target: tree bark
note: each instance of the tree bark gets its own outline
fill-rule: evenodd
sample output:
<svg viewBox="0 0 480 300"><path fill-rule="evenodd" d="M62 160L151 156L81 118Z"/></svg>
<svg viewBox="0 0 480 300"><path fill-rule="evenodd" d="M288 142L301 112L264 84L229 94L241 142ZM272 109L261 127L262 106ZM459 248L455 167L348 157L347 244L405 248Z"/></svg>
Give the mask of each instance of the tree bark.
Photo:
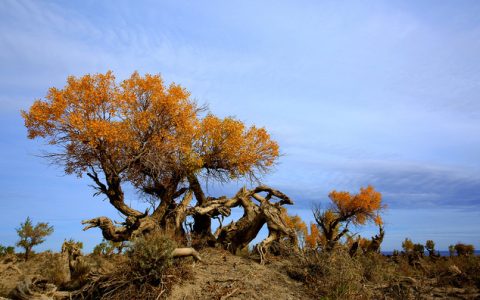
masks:
<svg viewBox="0 0 480 300"><path fill-rule="evenodd" d="M194 217L193 233L203 237L207 237L209 238L213 237L211 230L211 219L208 215L197 214L193 215L193 219ZM205 196L197 177L191 174L188 178L190 188L193 192L197 201L197 206L206 205L209 199Z"/></svg>
<svg viewBox="0 0 480 300"><path fill-rule="evenodd" d="M259 186L251 190L244 188L240 189L233 197L206 198L197 179L189 176L190 188L178 205L174 200L173 196L180 193L165 191L161 204L152 215L148 216L148 211L140 215L128 216L122 226L115 226L111 220L105 217L101 217L83 221L86 230L93 227L99 227L105 239L117 242L130 240L136 236L155 230L163 230L172 231L177 234L184 234L182 224L186 217L190 215L194 218L195 223L193 232L214 241L230 251L234 253L239 249L243 248L253 241L265 223L269 231L269 236L258 245L261 261L265 261L265 256L272 242L287 238L291 241L293 249L297 249L298 243L295 231L287 226L285 219L287 215L283 205L290 205L294 202L286 195L279 191L266 186ZM229 216L232 208L242 206L244 213L240 219L220 228L216 240L211 231L211 219L218 216ZM197 205L193 207L188 207L194 194L197 199ZM271 201L277 199L276 203Z"/></svg>

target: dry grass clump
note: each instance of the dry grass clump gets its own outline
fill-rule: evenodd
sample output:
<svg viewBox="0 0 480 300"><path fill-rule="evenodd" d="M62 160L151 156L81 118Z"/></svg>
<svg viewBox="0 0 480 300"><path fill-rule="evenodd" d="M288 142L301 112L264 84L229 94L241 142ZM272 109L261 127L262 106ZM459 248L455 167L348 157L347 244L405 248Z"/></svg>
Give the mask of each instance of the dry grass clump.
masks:
<svg viewBox="0 0 480 300"><path fill-rule="evenodd" d="M367 293L362 283L363 279L363 273L362 264L357 260L349 256L348 252L340 249L330 252L317 252L306 255L299 263L290 268L287 272L291 278L301 281L306 283L313 298L320 299L356 299L363 298Z"/></svg>
<svg viewBox="0 0 480 300"><path fill-rule="evenodd" d="M124 259L118 262L110 273L104 274L99 273L90 275L89 282L78 295L84 299L156 299L165 298L171 290L171 288L174 283L192 276L192 272L184 262L174 261L172 257L172 252L175 247L175 243L170 239L164 236L160 233L154 233L147 236L138 238L131 243Z"/></svg>
<svg viewBox="0 0 480 300"><path fill-rule="evenodd" d="M392 281L397 274L397 267L394 262L385 258L382 254L372 252L368 252L355 258L360 263L364 282L368 283L370 285L380 285Z"/></svg>
<svg viewBox="0 0 480 300"><path fill-rule="evenodd" d="M65 258L61 254L57 253L52 253L46 252L38 255L42 255L42 258L40 262L39 274L46 280L50 283L52 283L59 287L64 285L65 283L69 281L69 272L67 262Z"/></svg>

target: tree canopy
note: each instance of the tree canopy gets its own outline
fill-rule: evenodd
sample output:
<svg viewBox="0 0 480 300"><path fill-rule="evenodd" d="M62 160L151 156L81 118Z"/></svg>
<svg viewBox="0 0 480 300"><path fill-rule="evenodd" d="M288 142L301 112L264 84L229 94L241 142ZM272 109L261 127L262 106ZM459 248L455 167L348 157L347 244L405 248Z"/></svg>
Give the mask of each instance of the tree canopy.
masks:
<svg viewBox="0 0 480 300"><path fill-rule="evenodd" d="M354 194L344 191L338 191L334 190L328 194L331 201L330 207L326 209L322 209L319 207L314 208L314 216L321 233L319 238L319 242L323 248L332 249L338 241L348 233L350 224L357 226L366 224L368 222L372 222L380 227L380 232L375 240L383 240L383 222L380 213L385 207L382 203L382 198L381 193L375 190L374 187L369 185L365 188L360 188L360 193Z"/></svg>

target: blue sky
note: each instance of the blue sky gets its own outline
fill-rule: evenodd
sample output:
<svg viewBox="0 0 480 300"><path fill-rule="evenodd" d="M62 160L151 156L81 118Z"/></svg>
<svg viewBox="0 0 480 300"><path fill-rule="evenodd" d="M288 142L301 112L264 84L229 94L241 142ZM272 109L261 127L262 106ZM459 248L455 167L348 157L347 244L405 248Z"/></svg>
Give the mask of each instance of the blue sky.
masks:
<svg viewBox="0 0 480 300"><path fill-rule="evenodd" d="M480 248L480 101L480 1L319 1L177 1L7 1L0 1L0 208L3 214L0 220L0 244L13 245L16 240L15 228L29 215L34 222L46 221L55 226L55 232L40 249L59 249L64 238L81 239L89 250L102 239L99 230L82 231L80 220L103 215L119 218L115 210L100 198L93 198L88 180L64 175L62 170L35 156L48 149L41 142L28 140L19 111L28 108L35 99L42 98L50 86L63 87L67 76L113 70L120 81L137 69L140 73L161 73L167 82L175 81L187 87L198 102L208 104L211 111L220 116L234 116L247 123L266 127L280 145L283 155L274 171L264 178L264 182L289 194L297 204L289 210L307 220L312 220L310 209L313 203L326 203L328 192L332 189L354 191L371 183L382 193L387 204L385 250L398 249L406 236L419 243L433 238L441 250L460 240ZM214 194L232 194L241 182L223 186L213 185L208 189ZM375 233L373 228L357 229L367 237ZM129 194L133 206L142 206L134 193Z"/></svg>

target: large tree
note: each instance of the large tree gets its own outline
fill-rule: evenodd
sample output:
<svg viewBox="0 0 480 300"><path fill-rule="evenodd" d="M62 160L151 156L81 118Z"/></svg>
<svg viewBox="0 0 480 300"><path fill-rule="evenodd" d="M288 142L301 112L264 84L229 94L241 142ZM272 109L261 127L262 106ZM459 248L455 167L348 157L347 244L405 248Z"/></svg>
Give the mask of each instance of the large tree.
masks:
<svg viewBox="0 0 480 300"><path fill-rule="evenodd" d="M241 178L256 178L274 165L279 155L279 148L264 128L250 127L232 117L220 118L208 113L193 100L187 90L176 84L166 85L158 74L141 76L135 72L127 79L118 84L111 71L104 74L87 75L80 77L68 77L66 86L62 89L51 88L44 99L35 101L29 111L22 111L29 138L44 138L55 149L46 155L55 162L65 167L65 172L69 174L86 175L91 178L98 195L103 195L126 218L122 226L115 226L109 218L100 217L84 221L86 228L101 227L105 239L113 241L128 240L134 235L161 228L181 234L183 230L182 224L188 214L194 216L194 233L213 238L210 218L229 215L231 207L242 206L245 212L244 217L217 236L223 243L241 245L254 239L241 237L245 230L255 236L262 225L275 219L268 211L272 207L278 208L275 216L283 215L279 205L293 203L287 196L271 188L262 186L248 191L243 189L232 198L222 197L218 198L208 197L202 188L202 179L225 181ZM147 198L154 199L153 211L142 212L128 205L122 188L128 181ZM274 204L270 201L273 196L282 200ZM196 207L189 206L194 196L196 200ZM272 234L278 226L270 225Z"/></svg>

